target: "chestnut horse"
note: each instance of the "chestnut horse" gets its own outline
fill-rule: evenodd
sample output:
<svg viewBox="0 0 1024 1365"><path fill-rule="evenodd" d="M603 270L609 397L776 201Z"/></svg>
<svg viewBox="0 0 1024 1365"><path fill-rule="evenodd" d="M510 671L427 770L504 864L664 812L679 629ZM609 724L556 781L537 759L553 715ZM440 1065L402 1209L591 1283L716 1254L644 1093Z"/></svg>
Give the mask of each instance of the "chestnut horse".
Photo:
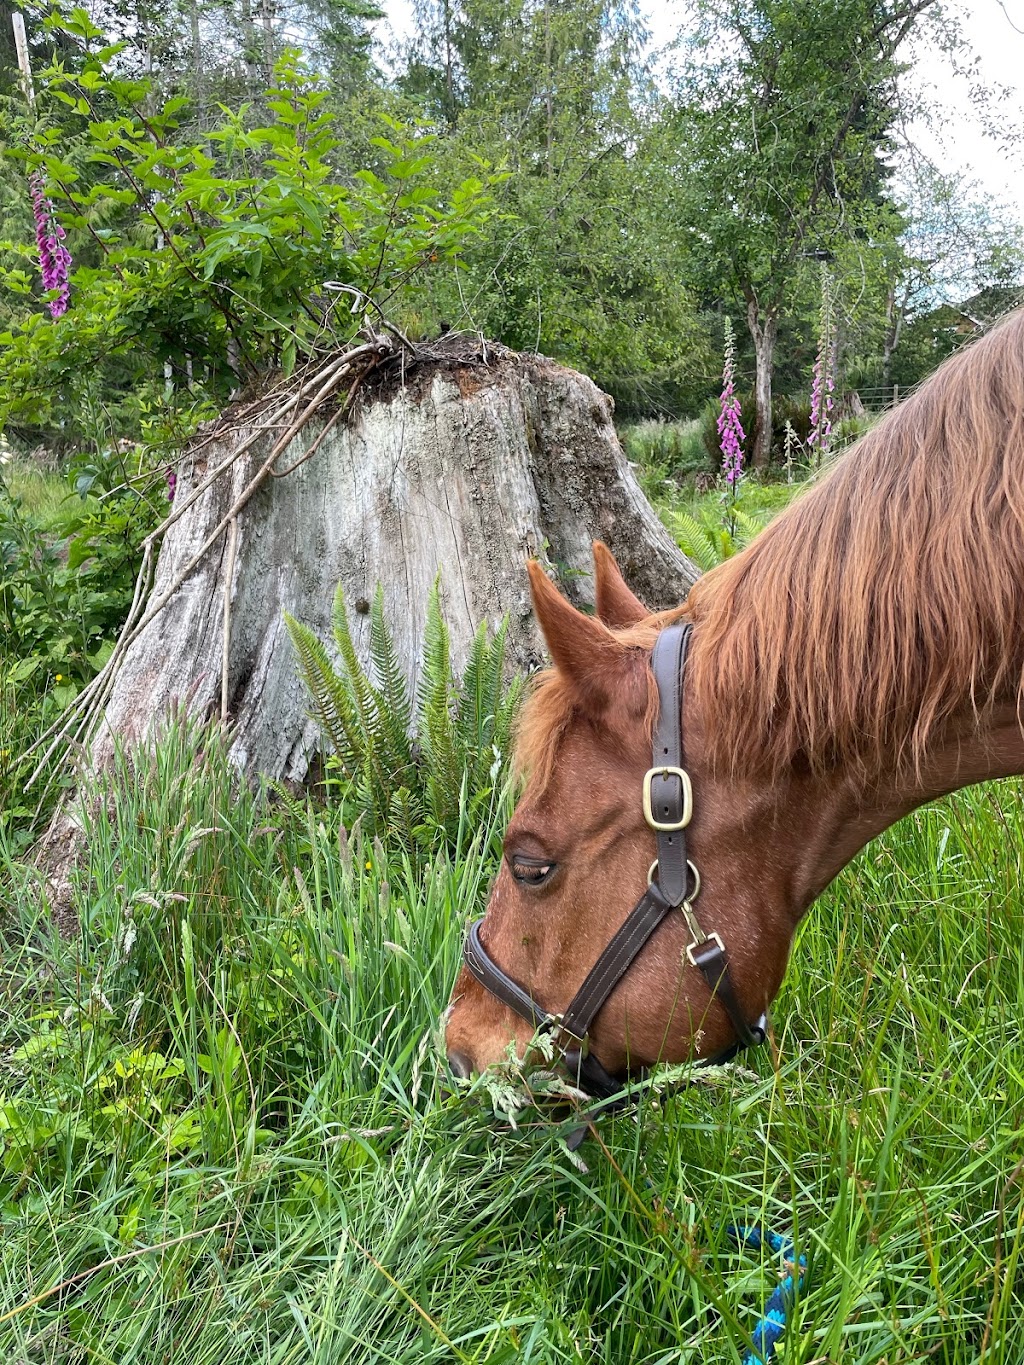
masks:
<svg viewBox="0 0 1024 1365"><path fill-rule="evenodd" d="M885 417L743 552L700 579L681 608L654 615L630 592L605 546L595 544L596 617L584 615L564 600L536 562L529 565L534 608L552 657L525 710L516 750L526 787L505 835L504 856L478 937L490 959L551 1015L563 1011L644 890L657 845L640 800L660 701L651 670L652 647L667 623L693 623L682 697L683 746L694 799L687 851L702 884L695 906L703 931L722 937L740 1010L751 1021L767 1008L782 982L795 926L818 895L869 839L921 804L969 784L1024 772L1024 311L1019 311L945 363L917 392ZM590 1030L589 1046L615 1079L657 1062L714 1056L737 1040L733 1019L686 956L691 930L675 909L664 918L602 1006ZM463 968L455 984L445 1035L453 1071L466 1076L501 1058L512 1040L522 1055L534 1027Z"/></svg>

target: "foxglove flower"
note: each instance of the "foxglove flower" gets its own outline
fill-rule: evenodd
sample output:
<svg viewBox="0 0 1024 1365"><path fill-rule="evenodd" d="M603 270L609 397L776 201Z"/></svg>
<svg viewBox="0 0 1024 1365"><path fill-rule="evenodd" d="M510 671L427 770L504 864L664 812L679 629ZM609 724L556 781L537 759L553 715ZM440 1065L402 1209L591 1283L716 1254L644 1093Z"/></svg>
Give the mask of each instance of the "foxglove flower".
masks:
<svg viewBox="0 0 1024 1365"><path fill-rule="evenodd" d="M735 355L735 346L731 320L727 318L725 334L725 355L723 371L723 387L720 399L720 412L716 423L723 458L722 467L726 481L733 490L742 476L742 466L743 460L742 443L745 437L740 418L741 408L739 400L735 393L734 371Z"/></svg>
<svg viewBox="0 0 1024 1365"><path fill-rule="evenodd" d="M30 176L30 186L43 288L45 292L59 291L48 303L52 318L57 319L67 310L70 293L70 277L71 255L64 244L65 232L57 220L53 205L45 193L45 182L41 172L37 171Z"/></svg>

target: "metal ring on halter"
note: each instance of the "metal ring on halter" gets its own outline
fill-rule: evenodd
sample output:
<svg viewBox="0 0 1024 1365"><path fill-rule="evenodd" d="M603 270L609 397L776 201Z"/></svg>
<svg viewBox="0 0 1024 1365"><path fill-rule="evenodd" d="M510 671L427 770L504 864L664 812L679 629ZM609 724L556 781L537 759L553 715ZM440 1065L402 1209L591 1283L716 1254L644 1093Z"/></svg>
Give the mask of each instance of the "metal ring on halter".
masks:
<svg viewBox="0 0 1024 1365"><path fill-rule="evenodd" d="M701 887L700 875L692 860L687 859L687 867L692 875L694 884L692 892L685 897L686 903L691 903L698 898ZM655 872L658 867L658 859L654 859L650 867L647 878L647 885L652 886Z"/></svg>

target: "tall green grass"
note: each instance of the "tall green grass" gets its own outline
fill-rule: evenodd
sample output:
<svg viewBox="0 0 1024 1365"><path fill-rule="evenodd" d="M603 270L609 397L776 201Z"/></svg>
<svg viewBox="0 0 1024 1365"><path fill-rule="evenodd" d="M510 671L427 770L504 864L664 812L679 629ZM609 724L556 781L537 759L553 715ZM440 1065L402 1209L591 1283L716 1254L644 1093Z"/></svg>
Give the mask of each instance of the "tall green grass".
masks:
<svg viewBox="0 0 1024 1365"><path fill-rule="evenodd" d="M1021 785L1010 783L968 792L909 818L862 854L806 920L774 1018L772 1048L672 1093L647 1094L632 1113L603 1122L577 1168L558 1125L526 1112L515 1129L494 1116L485 1085L451 1096L435 1048L466 919L481 909L508 807L496 797L467 853L455 862L442 850L418 877L404 857L341 829L336 812L269 791L256 796L236 782L215 734L175 725L149 760L124 758L88 805L88 855L74 886L82 940L62 943L52 934L40 877L6 856L0 979L8 1007L0 1020L0 1360L215 1365L349 1361L738 1362L778 1267L730 1246L726 1224L761 1220L792 1233L811 1264L781 1361L1019 1363L1024 1357L1020 1140L1024 1087Z"/></svg>
<svg viewBox="0 0 1024 1365"><path fill-rule="evenodd" d="M46 531L57 527L67 515L67 504L72 495L65 479L59 474L23 459L12 459L0 472L11 495L18 500L24 515L41 530Z"/></svg>

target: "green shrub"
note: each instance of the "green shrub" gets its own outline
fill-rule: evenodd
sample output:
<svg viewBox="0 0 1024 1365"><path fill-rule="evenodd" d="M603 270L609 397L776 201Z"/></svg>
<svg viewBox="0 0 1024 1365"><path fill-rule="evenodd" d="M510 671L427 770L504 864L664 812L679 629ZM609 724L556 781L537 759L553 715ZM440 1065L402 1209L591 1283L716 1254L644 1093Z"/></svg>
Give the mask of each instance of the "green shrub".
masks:
<svg viewBox="0 0 1024 1365"><path fill-rule="evenodd" d="M703 444L700 420L673 422L657 419L650 419L621 427L619 434L624 451L646 496L655 503L670 496L693 476L709 470L707 455Z"/></svg>
<svg viewBox="0 0 1024 1365"><path fill-rule="evenodd" d="M63 477L44 473L16 460L0 466L0 663L0 829L19 846L31 837L39 794L26 794L24 784L35 763L24 756L37 735L67 706L107 659L132 599L143 539L166 506L167 491L161 477L147 489L146 455L140 446L123 450L115 443L72 456Z"/></svg>
<svg viewBox="0 0 1024 1365"><path fill-rule="evenodd" d="M375 144L376 162L340 185L334 163L344 137L336 132L322 84L291 49L279 56L266 102L267 125L252 127L251 110L219 106L216 126L197 132L184 94L157 101L150 78L127 79L117 60L120 46L107 44L80 7L50 25L63 40L62 60L39 74L36 124L26 151L14 142L2 151L8 176L15 158L40 175L65 228L72 257L72 307L56 320L40 313L33 289L35 247L28 241L10 246L0 266L0 282L18 306L0 341L0 423L81 429L96 398L115 405L128 390L137 401L162 398L151 382L167 362L191 361L190 382L162 395L166 407L191 390L222 401L239 382L295 365L351 338L368 295L383 305L434 264L452 266L493 211L491 189L500 181L478 160L472 174L446 194L431 180L438 169L432 137L383 117ZM348 298L324 286L328 280L352 289ZM103 254L90 261L100 222Z"/></svg>
<svg viewBox="0 0 1024 1365"><path fill-rule="evenodd" d="M707 467L707 456L702 444L700 419L695 419L679 422L672 422L660 419L649 419L644 421L624 426L619 433L623 448L630 461L641 466L664 468L666 477L678 481Z"/></svg>
<svg viewBox="0 0 1024 1365"><path fill-rule="evenodd" d="M141 450L135 447L125 454L115 446L71 459L64 496L57 502L51 484L37 500L38 512L34 516L14 487L27 482L0 470L0 628L5 632L4 675L9 683L30 683L37 694L52 692L59 706L67 703L103 662L132 599L142 539L154 526L167 491L159 488L151 498L146 492Z"/></svg>
<svg viewBox="0 0 1024 1365"><path fill-rule="evenodd" d="M781 463L784 449L786 424L790 424L800 442L805 446L810 432L810 400L801 395L793 396L775 394L773 398L771 456L772 463ZM707 458L716 470L721 464L720 440L717 429L719 405L716 400L707 404L702 415L702 436ZM750 390L740 394L741 420L746 435L742 445L745 469L749 467L752 457L755 428L756 408L754 392Z"/></svg>

